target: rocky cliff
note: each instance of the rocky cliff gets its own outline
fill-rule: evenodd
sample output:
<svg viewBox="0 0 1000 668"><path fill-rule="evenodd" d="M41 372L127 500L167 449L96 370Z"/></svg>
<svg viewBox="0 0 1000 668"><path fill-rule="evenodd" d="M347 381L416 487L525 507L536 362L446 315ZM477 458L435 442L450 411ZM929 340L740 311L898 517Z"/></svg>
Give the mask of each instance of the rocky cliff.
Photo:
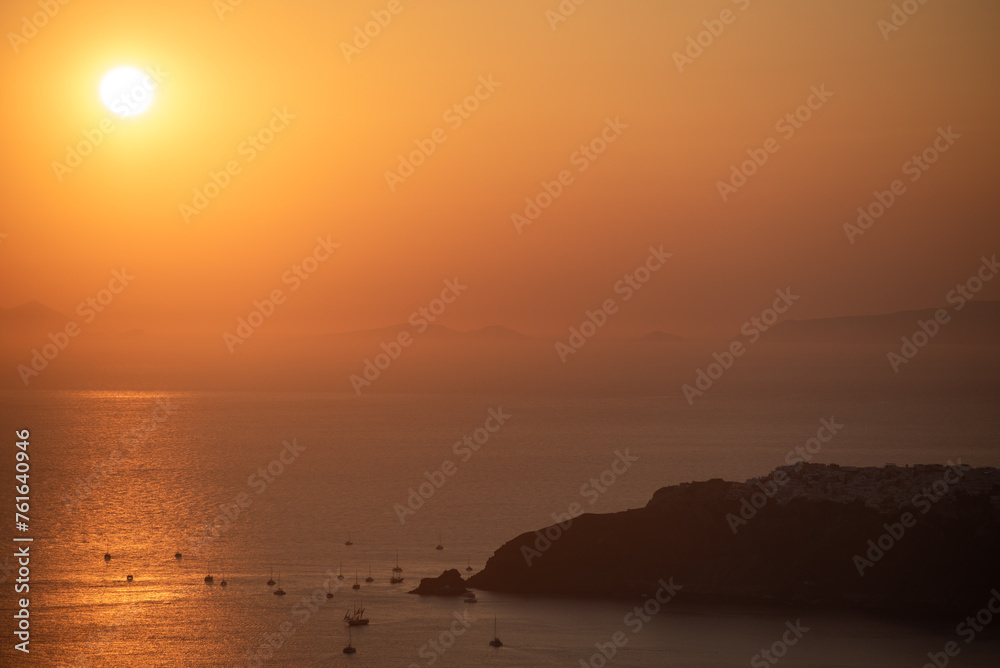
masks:
<svg viewBox="0 0 1000 668"><path fill-rule="evenodd" d="M576 596L631 596L649 594L661 578L671 578L683 588L678 596L692 600L736 600L936 612L962 611L981 605L1000 582L1000 470L963 468L976 475L948 475L948 467L942 467L942 482L923 489L908 502L894 509L874 508L858 498L847 503L823 499L844 490L827 489L818 494L781 501L777 492L782 474L797 468L787 467L762 480L740 483L715 480L661 488L644 508L603 515L585 514L568 522L518 536L497 550L483 571L470 578L469 586L486 590ZM915 470L892 466L892 486ZM974 490L962 480L976 478ZM829 466L829 474L837 474L841 467Z"/></svg>

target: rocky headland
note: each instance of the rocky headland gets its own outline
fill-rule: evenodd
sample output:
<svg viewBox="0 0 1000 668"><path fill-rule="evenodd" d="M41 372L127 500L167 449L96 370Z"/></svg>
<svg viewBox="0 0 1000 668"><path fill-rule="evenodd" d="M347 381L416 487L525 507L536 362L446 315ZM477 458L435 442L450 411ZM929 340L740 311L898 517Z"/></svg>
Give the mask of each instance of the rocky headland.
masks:
<svg viewBox="0 0 1000 668"><path fill-rule="evenodd" d="M981 605L1000 582L1000 469L969 467L961 464L866 468L801 463L776 469L767 477L737 483L717 479L660 488L645 507L612 514L586 514L517 537L499 548L483 570L468 579L468 586L485 590L567 596L642 596L654 591L662 579L680 584L679 599L854 607L911 612L959 613Z"/></svg>

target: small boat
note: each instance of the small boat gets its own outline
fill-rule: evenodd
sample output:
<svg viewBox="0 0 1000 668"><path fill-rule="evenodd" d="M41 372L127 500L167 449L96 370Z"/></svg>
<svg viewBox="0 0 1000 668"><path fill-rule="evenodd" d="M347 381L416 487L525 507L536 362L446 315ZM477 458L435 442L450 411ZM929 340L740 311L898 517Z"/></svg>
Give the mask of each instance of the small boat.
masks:
<svg viewBox="0 0 1000 668"><path fill-rule="evenodd" d="M402 572L402 568L399 567L398 560L398 551L397 549L396 558L396 566L391 570L395 573L399 573Z"/></svg>
<svg viewBox="0 0 1000 668"><path fill-rule="evenodd" d="M111 561L112 557L107 546L106 548L106 552L104 556L105 563L106 562Z"/></svg>
<svg viewBox="0 0 1000 668"><path fill-rule="evenodd" d="M397 573L393 573L390 578L389 582L392 584L399 584L403 582L405 578Z"/></svg>
<svg viewBox="0 0 1000 668"><path fill-rule="evenodd" d="M435 549L441 551L439 550L444 550L444 548L441 539L441 534L439 534L439 542Z"/></svg>
<svg viewBox="0 0 1000 668"><path fill-rule="evenodd" d="M350 530L349 532L348 530L348 538L346 542L345 543L346 546L352 546L353 544L353 542L351 540Z"/></svg>
<svg viewBox="0 0 1000 668"><path fill-rule="evenodd" d="M349 641L346 647L343 648L343 654L354 654L357 650L353 647L352 642L350 628L349 626Z"/></svg>
<svg viewBox="0 0 1000 668"><path fill-rule="evenodd" d="M127 582L133 582L133 575L129 574L126 578Z"/></svg>
<svg viewBox="0 0 1000 668"><path fill-rule="evenodd" d="M270 569L270 574L269 579L266 584L269 586L271 586L275 585L275 582L273 578L273 565Z"/></svg>
<svg viewBox="0 0 1000 668"><path fill-rule="evenodd" d="M473 571L473 568L471 566L471 560L467 559L467 568L465 569L468 573L469 572Z"/></svg>
<svg viewBox="0 0 1000 668"><path fill-rule="evenodd" d="M344 578L342 571L342 562L341 562L338 570L338 574L337 579L342 581Z"/></svg>
<svg viewBox="0 0 1000 668"><path fill-rule="evenodd" d="M370 621L367 617L364 616L365 608L363 607L359 607L355 605L352 612L345 613L344 620L350 626L357 626L368 625Z"/></svg>
<svg viewBox="0 0 1000 668"><path fill-rule="evenodd" d="M361 586L358 580L357 571L356 573L355 582L352 586L352 589L357 590L361 588Z"/></svg>
<svg viewBox="0 0 1000 668"><path fill-rule="evenodd" d="M182 554L180 551L176 551L174 556L176 560L181 560L183 555Z"/></svg>
<svg viewBox="0 0 1000 668"><path fill-rule="evenodd" d="M371 572L371 564L369 564L369 576L365 578L365 583L370 583L374 582L374 579Z"/></svg>
<svg viewBox="0 0 1000 668"><path fill-rule="evenodd" d="M328 591L326 593L326 598L328 599L332 599L334 596L333 592L329 591L329 588Z"/></svg>
<svg viewBox="0 0 1000 668"><path fill-rule="evenodd" d="M490 646L497 648L504 646L502 642L497 636L496 631L496 616L494 622L494 638L489 643Z"/></svg>
<svg viewBox="0 0 1000 668"><path fill-rule="evenodd" d="M214 582L214 577L210 574L209 574L205 576L204 580L205 584L213 584Z"/></svg>
<svg viewBox="0 0 1000 668"><path fill-rule="evenodd" d="M286 595L286 592L281 588L280 583L280 572L279 570L278 582L278 586L273 593L280 596Z"/></svg>

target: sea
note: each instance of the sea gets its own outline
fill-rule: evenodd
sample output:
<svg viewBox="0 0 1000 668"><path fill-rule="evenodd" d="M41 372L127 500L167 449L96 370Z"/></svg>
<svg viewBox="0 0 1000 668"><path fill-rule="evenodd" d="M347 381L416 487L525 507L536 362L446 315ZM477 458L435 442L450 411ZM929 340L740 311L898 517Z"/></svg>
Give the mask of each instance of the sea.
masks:
<svg viewBox="0 0 1000 668"><path fill-rule="evenodd" d="M1000 666L1000 618L969 642L955 631L962 618L916 619L856 612L746 606L693 606L678 595L640 623L633 609L644 600L569 599L477 592L477 603L408 594L421 580L455 567L464 575L478 571L504 541L551 524L575 503L588 512L614 512L643 506L660 486L713 478L741 480L766 474L816 434L824 419L844 425L813 460L857 466L951 462L999 467L997 397L981 393L832 392L711 394L691 407L679 396L636 397L439 395L355 395L317 393L32 391L3 393L5 554L0 559L3 666L327 667L612 666L616 667L853 666L921 668L953 640L960 651L950 666ZM24 533L12 528L16 430L29 430L30 520ZM15 577L14 537L30 537L30 593L13 594ZM16 597L30 598L30 655L14 650ZM343 615L362 605L371 624L348 631ZM406 581L388 582L397 562ZM983 584L983 604L1000 582ZM499 649L487 644L496 634L504 643ZM612 468L624 455L630 466ZM349 641L357 653L342 653Z"/></svg>

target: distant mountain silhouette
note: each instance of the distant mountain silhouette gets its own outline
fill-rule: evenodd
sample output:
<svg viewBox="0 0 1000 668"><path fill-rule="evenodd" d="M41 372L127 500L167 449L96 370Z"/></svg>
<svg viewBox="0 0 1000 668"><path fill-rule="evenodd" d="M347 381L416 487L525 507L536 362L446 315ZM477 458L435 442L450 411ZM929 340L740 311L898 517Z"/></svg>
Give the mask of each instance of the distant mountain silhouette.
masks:
<svg viewBox="0 0 1000 668"><path fill-rule="evenodd" d="M471 330L463 333L465 337L486 340L529 340L534 338L501 325L494 325L474 330Z"/></svg>
<svg viewBox="0 0 1000 668"><path fill-rule="evenodd" d="M681 337L665 332L659 330L655 330L643 336L640 340L644 341L659 342L671 342L684 341Z"/></svg>
<svg viewBox="0 0 1000 668"><path fill-rule="evenodd" d="M49 331L63 330L70 318L52 309L37 301L32 301L16 307L5 309L0 309L0 335L13 338L22 338L28 336L45 336Z"/></svg>
<svg viewBox="0 0 1000 668"><path fill-rule="evenodd" d="M896 344L904 336L911 336L918 327L918 321L933 320L937 308L865 316L856 316L803 320L788 320L780 322L764 335L769 342L848 344ZM938 343L967 344L994 344L1000 342L1000 301L970 301L958 312L952 307L945 308L951 320L941 326L939 333L932 339Z"/></svg>
<svg viewBox="0 0 1000 668"><path fill-rule="evenodd" d="M495 325L464 332L440 325L429 324L422 332L418 332L418 328L408 323L401 323L396 325L380 328L365 330L358 330L330 335L335 338L374 339L380 339L387 340L395 338L401 331L409 331L412 335L428 339L464 339L488 341L493 340L528 340L533 338L503 326Z"/></svg>
<svg viewBox="0 0 1000 668"><path fill-rule="evenodd" d="M413 335L425 338L457 338L461 336L461 332L439 325L429 325L421 334L417 333L418 328L405 322L380 328L361 330L355 330L327 335L331 338L357 339L366 340L388 340L396 338L401 331L408 331Z"/></svg>

